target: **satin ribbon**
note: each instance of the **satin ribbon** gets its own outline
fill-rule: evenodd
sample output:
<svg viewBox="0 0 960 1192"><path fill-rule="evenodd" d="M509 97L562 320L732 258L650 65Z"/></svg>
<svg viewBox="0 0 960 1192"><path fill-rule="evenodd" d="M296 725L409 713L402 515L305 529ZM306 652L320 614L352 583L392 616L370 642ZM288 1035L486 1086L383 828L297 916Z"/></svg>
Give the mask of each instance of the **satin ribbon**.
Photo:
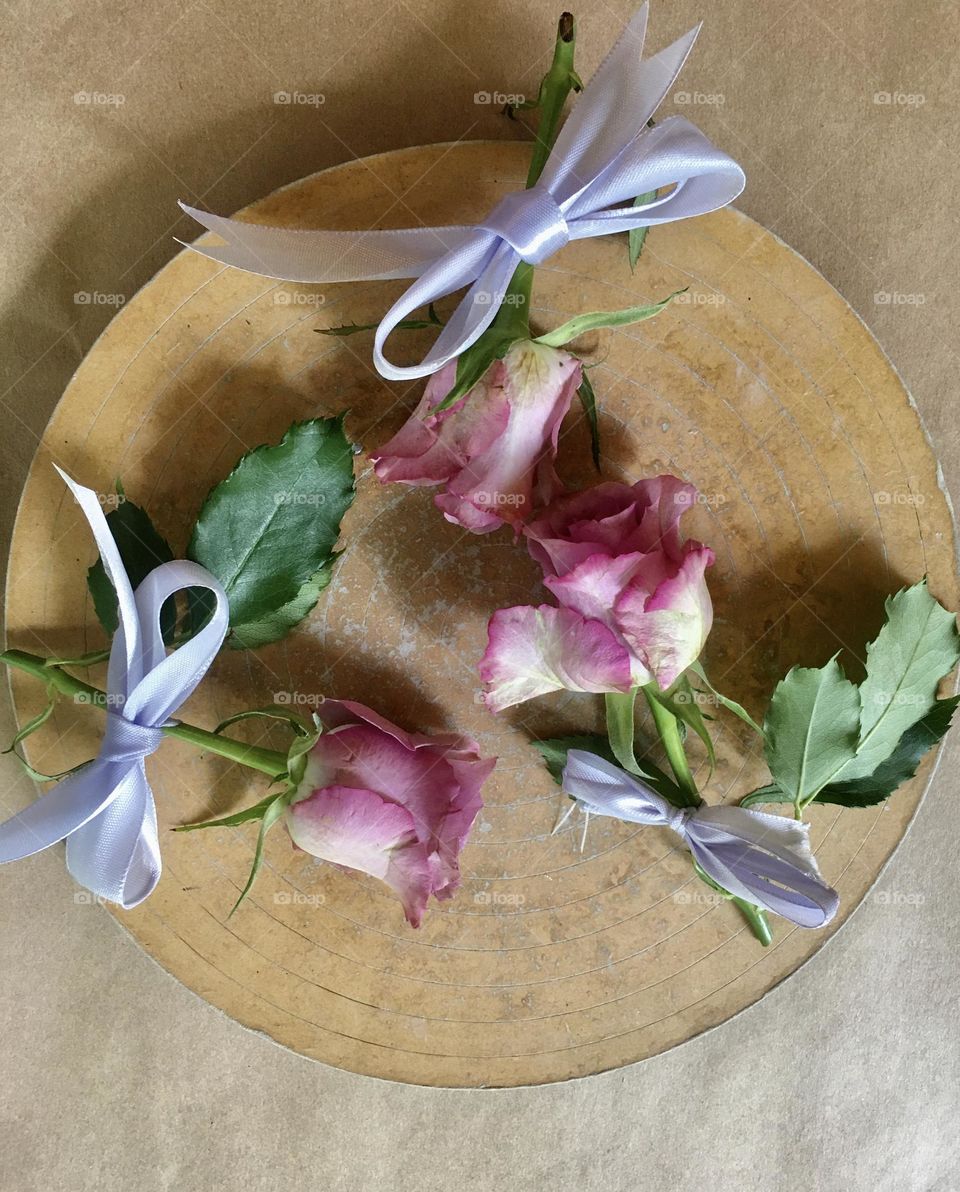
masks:
<svg viewBox="0 0 960 1192"><path fill-rule="evenodd" d="M785 918L802 927L815 928L830 923L840 903L837 893L823 881L809 844L807 824L737 806L707 805L682 810L675 807L640 780L595 754L571 749L563 774L562 787L590 814L612 817L634 823L667 827L677 833L705 873L727 892Z"/></svg>
<svg viewBox="0 0 960 1192"><path fill-rule="evenodd" d="M671 87L694 43L699 25L651 59L640 61L648 14L646 4L637 12L575 104L556 141L537 186L509 194L476 226L423 227L405 230L319 231L274 228L228 219L181 204L184 211L226 242L224 246L186 245L213 260L265 276L296 282L322 283L417 278L382 319L375 336L374 364L384 378L403 380L431 375L474 343L494 319L518 263L540 264L569 241L661 224L710 212L728 204L744 189L744 171L685 118L669 117L649 130L647 123ZM470 287L422 363L405 368L391 363L384 355L385 342L397 324L428 304L466 286ZM641 206L631 205L636 196L669 187L673 190Z"/></svg>
<svg viewBox="0 0 960 1192"><path fill-rule="evenodd" d="M0 863L22 859L65 839L67 869L79 883L100 897L130 910L148 897L160 879L161 863L155 803L143 763L163 739L162 727L198 685L221 646L229 624L226 593L213 575L192 561L172 561L156 567L134 593L96 493L77 484L57 468L86 516L118 599L119 626L113 638L108 665L106 730L97 758L0 826ZM170 595L187 588L208 588L215 596L216 605L210 620L194 637L168 655L160 631L160 610Z"/></svg>

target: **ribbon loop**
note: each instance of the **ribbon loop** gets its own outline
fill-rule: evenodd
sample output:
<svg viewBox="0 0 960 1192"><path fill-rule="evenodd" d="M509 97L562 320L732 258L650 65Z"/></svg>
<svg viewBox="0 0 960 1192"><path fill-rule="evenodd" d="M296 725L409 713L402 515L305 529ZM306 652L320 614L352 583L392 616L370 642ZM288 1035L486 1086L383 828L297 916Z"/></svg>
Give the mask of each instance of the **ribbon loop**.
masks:
<svg viewBox="0 0 960 1192"><path fill-rule="evenodd" d="M118 599L119 625L112 642L108 667L106 729L97 757L17 815L0 825L0 863L28 857L66 838L67 868L74 878L97 896L130 909L146 899L159 881L161 867L156 808L143 761L159 747L168 718L194 691L223 643L229 620L226 594L215 577L197 564L185 561L165 563L151 571L134 593L96 493L77 484L57 468L86 516ZM179 590L198 587L211 590L216 604L209 622L198 633L167 656L160 629L160 612L165 600Z"/></svg>
<svg viewBox="0 0 960 1192"><path fill-rule="evenodd" d="M695 42L699 26L648 60L640 60L648 12L646 4L636 13L572 109L549 156L537 187L506 195L477 226L339 232L274 228L224 218L181 205L187 213L226 242L186 246L220 263L269 277L292 281L326 283L397 278L418 278L384 317L378 328L373 355L375 367L386 379L409 380L430 375L474 343L492 321L507 292L510 277L520 260L538 266L572 240L626 231L707 213L729 204L744 189L744 171L688 121L673 116L649 130L647 122L665 96ZM382 347L392 328L415 311L466 286L470 288L424 360L413 366L398 366L385 358ZM669 188L670 192L642 206L628 206L637 196Z"/></svg>
<svg viewBox="0 0 960 1192"><path fill-rule="evenodd" d="M823 880L809 844L809 825L743 807L718 805L678 809L640 780L602 758L584 751L570 750L563 774L563 788L590 814L617 818L629 822L667 827L678 834L704 872L724 890L737 897L778 914L802 927L821 927L830 922L838 909L839 897Z"/></svg>

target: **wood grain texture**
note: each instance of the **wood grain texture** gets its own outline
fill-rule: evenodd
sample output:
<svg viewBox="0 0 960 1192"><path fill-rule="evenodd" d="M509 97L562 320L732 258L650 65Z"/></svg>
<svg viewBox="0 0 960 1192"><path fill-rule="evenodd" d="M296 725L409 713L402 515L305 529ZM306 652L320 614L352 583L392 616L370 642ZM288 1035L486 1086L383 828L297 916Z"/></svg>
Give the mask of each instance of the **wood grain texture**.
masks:
<svg viewBox="0 0 960 1192"><path fill-rule="evenodd" d="M668 834L611 822L592 824L581 854L579 824L550 836L562 800L528 740L598 725L598 700L558 695L492 718L478 702L475 669L493 608L543 598L536 569L506 531L477 539L442 521L427 492L382 488L362 462L358 499L344 529L347 552L315 615L286 642L251 655L224 653L183 715L208 726L236 709L278 698L306 707L319 692L366 701L410 729L469 731L502 760L486 789L487 805L463 858L464 886L454 902L432 909L419 933L406 928L397 902L378 882L294 854L282 829L272 833L254 895L229 922L226 916L250 868L252 828L163 836L164 880L146 905L118 918L166 969L228 1014L303 1054L355 1071L421 1084L467 1087L542 1083L605 1070L655 1054L729 1018L795 970L850 915L903 835L928 779L931 764L886 807L857 812L817 807L810 818L820 867L842 894L841 912L828 932L806 932L777 921L774 947L761 951L729 905L713 903ZM606 475L629 480L668 469L694 482L703 494L686 527L717 551L712 587L718 617L705 661L714 681L760 716L775 679L795 662L820 663L840 647L852 675L882 617L883 596L925 573L943 603L956 607L952 521L919 420L891 365L849 306L806 262L744 215L728 211L651 232L637 273L629 274L624 237L572 244L538 272L533 320L546 329L581 311L652 301L686 285L689 292L655 321L582 340L600 405ZM371 370L368 339L318 336L316 327L376 320L404 283L295 287L232 271L185 252L164 269L111 323L66 390L29 475L15 531L6 599L10 646L51 653L101 644L83 581L94 548L49 463L50 448L79 480L108 494L116 475L180 551L205 493L250 445L277 440L291 420L350 409L349 431L371 448L400 426L420 389L387 384ZM249 212L263 222L347 228L460 222L481 216L503 192L522 184L527 150L518 145L475 143L407 150L346 164L275 193ZM163 827L234 810L263 795L256 779L171 741L148 763ZM717 772L699 771L711 799L737 798L765 778L755 742L739 722L719 718ZM95 753L99 725L84 711L60 705L33 761L52 770ZM560 471L573 487L592 482L587 431L577 410L563 428ZM20 721L36 710L37 690L15 684ZM280 744L253 728L249 739ZM424 346L411 336L410 359Z"/></svg>

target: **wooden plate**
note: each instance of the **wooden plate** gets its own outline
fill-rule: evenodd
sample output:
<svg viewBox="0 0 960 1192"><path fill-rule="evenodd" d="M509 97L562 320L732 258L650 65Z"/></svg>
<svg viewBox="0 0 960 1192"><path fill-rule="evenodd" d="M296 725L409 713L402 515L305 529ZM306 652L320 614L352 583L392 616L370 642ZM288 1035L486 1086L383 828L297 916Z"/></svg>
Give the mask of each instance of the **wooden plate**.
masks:
<svg viewBox="0 0 960 1192"><path fill-rule="evenodd" d="M537 570L508 532L474 538L442 520L427 491L380 486L362 460L359 496L345 526L347 552L317 613L286 642L252 654L224 652L183 716L209 727L230 712L283 698L306 709L319 692L365 701L410 729L470 731L501 761L486 790L487 804L463 858L464 886L454 901L431 909L419 933L405 926L398 902L375 880L311 861L275 829L252 898L226 919L251 864L254 828L162 836L165 875L155 895L133 913L114 912L149 954L204 999L298 1052L353 1071L425 1085L503 1086L553 1081L616 1067L670 1048L744 1009L807 960L854 910L902 837L931 773L932 764L882 809L815 808L811 818L820 867L842 894L842 909L829 931L805 932L777 919L774 946L761 950L731 907L713 902L670 835L605 820L592 824L582 853L578 824L550 835L563 801L528 740L597 725L598 698L568 695L532 702L495 719L479 704L475 669L493 608L543 598ZM686 528L717 551L712 583L717 620L705 661L716 683L761 715L775 679L797 660L819 665L839 648L852 675L882 617L883 597L926 573L942 602L957 607L952 521L918 417L890 363L848 305L805 261L745 216L733 210L652 231L636 274L630 275L623 236L572 244L537 273L534 320L546 328L582 310L615 308L690 289L657 319L584 342L600 402L607 476L628 479L669 470L695 482L703 495ZM102 643L83 580L95 549L50 460L106 494L118 475L179 551L205 494L249 446L278 439L292 420L350 409L349 430L368 448L397 430L421 389L384 383L370 368L371 338L318 336L316 327L376 320L404 283L319 287L280 285L182 252L117 316L77 372L50 423L25 489L13 543L7 602L10 645L48 654L92 649ZM332 169L274 194L247 213L267 223L340 228L452 223L481 217L504 191L522 186L527 150L518 144L473 143L404 150ZM264 795L258 778L171 740L148 762L163 827L233 811ZM51 771L93 755L102 725L90 711L61 703L49 727L29 742L33 763ZM719 760L707 797L736 799L765 778L755 739L723 713L716 723ZM565 424L560 469L572 486L591 483L588 440L579 409ZM20 722L40 707L35 683L14 683ZM410 337L410 360L425 345Z"/></svg>

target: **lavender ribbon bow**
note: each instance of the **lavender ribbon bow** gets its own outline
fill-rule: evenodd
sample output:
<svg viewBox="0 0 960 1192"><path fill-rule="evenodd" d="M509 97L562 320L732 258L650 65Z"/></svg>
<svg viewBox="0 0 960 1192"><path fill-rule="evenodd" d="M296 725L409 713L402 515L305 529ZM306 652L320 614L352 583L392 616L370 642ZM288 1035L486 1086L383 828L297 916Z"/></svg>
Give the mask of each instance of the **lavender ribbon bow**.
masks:
<svg viewBox="0 0 960 1192"><path fill-rule="evenodd" d="M222 644L228 625L228 605L224 589L209 571L190 561L173 561L158 566L133 590L96 493L77 484L57 468L85 514L118 599L119 625L112 642L107 675L107 727L97 759L58 783L52 791L0 825L0 863L28 857L66 838L66 865L74 879L98 896L131 910L152 892L160 878L161 864L155 804L143 761L158 748L164 734L160 730L198 685ZM210 620L194 637L167 656L160 628L160 611L166 599L183 588L209 588L217 602Z"/></svg>
<svg viewBox="0 0 960 1192"><path fill-rule="evenodd" d="M570 750L563 774L562 787L589 813L641 824L664 826L677 833L705 873L727 892L786 918L801 927L822 927L832 920L840 903L837 893L823 881L808 842L808 824L736 806L717 805L678 809L642 782L608 761L585 751Z"/></svg>
<svg viewBox="0 0 960 1192"><path fill-rule="evenodd" d="M572 109L535 188L508 194L477 226L424 227L405 230L319 231L274 228L227 219L180 204L184 211L227 242L225 246L187 245L216 261L265 276L289 281L322 283L417 278L383 318L375 335L374 364L383 377L399 381L432 374L475 342L493 321L518 263L540 264L571 240L616 233L700 215L727 205L743 190L744 171L686 119L671 116L650 130L646 127L679 72L699 32L699 25L651 59L640 61L649 8L646 4L637 12ZM396 366L384 357L385 341L398 323L426 305L465 286L470 287L422 363L407 367ZM635 197L669 187L673 190L640 206L632 206Z"/></svg>

